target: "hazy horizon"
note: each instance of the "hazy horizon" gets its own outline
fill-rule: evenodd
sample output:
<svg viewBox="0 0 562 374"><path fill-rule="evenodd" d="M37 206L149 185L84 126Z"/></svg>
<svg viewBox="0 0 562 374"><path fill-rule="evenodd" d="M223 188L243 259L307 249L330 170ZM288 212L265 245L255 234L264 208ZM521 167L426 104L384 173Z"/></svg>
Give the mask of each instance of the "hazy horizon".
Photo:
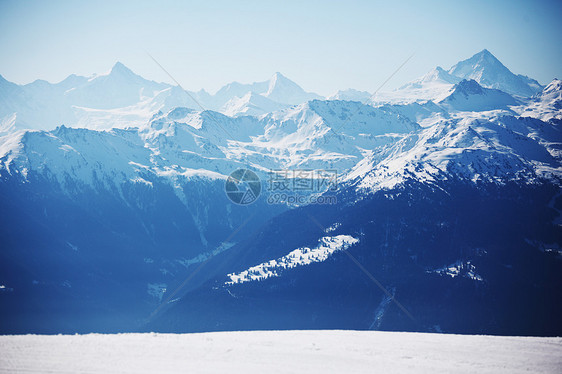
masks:
<svg viewBox="0 0 562 374"><path fill-rule="evenodd" d="M239 2L181 3L172 1L156 4L141 2L113 4L107 1L88 3L30 1L25 3L2 0L0 4L0 46L5 54L0 63L0 74L9 81L24 84L40 79L58 83L72 73L87 76L108 71L118 60L145 79L171 83L171 79L149 58L148 51L187 89L214 92L231 81L247 83L266 80L277 70L306 89L326 96L346 88L373 91L414 52L414 56L384 88L393 89L424 74L437 65L446 68L484 49L488 49L513 72L535 78L543 85L562 75L562 50L557 46L562 27L557 19L562 12L562 4L553 1L527 2L498 1L491 4L480 1L463 4L435 1L422 3L403 2L399 4L359 1L343 4L335 2Z"/></svg>

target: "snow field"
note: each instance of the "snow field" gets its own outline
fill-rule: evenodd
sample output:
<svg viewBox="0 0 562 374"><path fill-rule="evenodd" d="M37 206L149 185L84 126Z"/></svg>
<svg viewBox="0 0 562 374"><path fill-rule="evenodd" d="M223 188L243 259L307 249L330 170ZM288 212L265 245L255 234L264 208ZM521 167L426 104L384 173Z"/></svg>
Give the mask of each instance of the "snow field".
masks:
<svg viewBox="0 0 562 374"><path fill-rule="evenodd" d="M325 330L321 331L277 331L225 332L190 334L101 334L44 336L38 335L0 336L0 373L238 373L262 372L267 373L502 373L560 373L562 368L562 338L505 337L390 332Z"/></svg>

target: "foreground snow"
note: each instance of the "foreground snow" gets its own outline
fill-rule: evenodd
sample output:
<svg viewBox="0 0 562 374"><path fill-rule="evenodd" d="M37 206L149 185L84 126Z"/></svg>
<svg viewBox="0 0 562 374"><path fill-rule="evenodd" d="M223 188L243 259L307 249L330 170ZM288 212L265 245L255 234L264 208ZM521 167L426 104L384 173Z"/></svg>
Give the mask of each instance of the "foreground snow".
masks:
<svg viewBox="0 0 562 374"><path fill-rule="evenodd" d="M562 367L562 338L505 337L360 331L282 331L228 332L193 334L144 334L45 336L32 335L20 336L0 336L0 372L51 373L87 372L92 373L160 373L177 372L216 373L223 372L238 373L247 372L292 373L300 372L369 373L377 372L454 373L557 373Z"/></svg>

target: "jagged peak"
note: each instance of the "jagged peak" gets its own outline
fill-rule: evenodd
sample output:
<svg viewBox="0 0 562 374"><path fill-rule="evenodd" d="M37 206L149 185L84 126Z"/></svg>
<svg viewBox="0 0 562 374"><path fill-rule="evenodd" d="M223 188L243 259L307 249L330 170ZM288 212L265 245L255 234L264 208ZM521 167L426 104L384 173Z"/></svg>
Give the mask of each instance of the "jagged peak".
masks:
<svg viewBox="0 0 562 374"><path fill-rule="evenodd" d="M556 78L554 78L549 84L544 87L542 91L538 92L533 98L543 101L552 101L550 100L560 101L562 98L562 81Z"/></svg>
<svg viewBox="0 0 562 374"><path fill-rule="evenodd" d="M479 52L472 56L472 58L482 59L483 60L484 59L489 61L500 62L489 50L485 49L483 49L483 50Z"/></svg>
<svg viewBox="0 0 562 374"><path fill-rule="evenodd" d="M484 48L484 49L477 53L476 55L489 56L494 57L495 59L495 57L488 49Z"/></svg>
<svg viewBox="0 0 562 374"><path fill-rule="evenodd" d="M110 72L111 75L117 75L115 74L124 75L135 75L131 70L122 63L118 61L113 65L113 66Z"/></svg>
<svg viewBox="0 0 562 374"><path fill-rule="evenodd" d="M546 93L552 92L554 91L558 91L562 89L562 81L556 78L555 78L544 88L543 92Z"/></svg>
<svg viewBox="0 0 562 374"><path fill-rule="evenodd" d="M483 87L477 82L475 80L471 79L463 79L453 87L453 92L460 92L468 94L482 94L484 91Z"/></svg>
<svg viewBox="0 0 562 374"><path fill-rule="evenodd" d="M476 69L481 68L485 69L489 67L498 68L504 70L509 71L491 52L484 48L483 50L475 54L469 58L461 61L452 67L449 71L450 74L452 74L461 67L465 65L470 65L473 70Z"/></svg>
<svg viewBox="0 0 562 374"><path fill-rule="evenodd" d="M398 89L419 88L424 86L424 85L436 83L441 84L448 84L452 85L458 83L461 79L449 73L440 66L437 66L431 70L421 77L402 86Z"/></svg>
<svg viewBox="0 0 562 374"><path fill-rule="evenodd" d="M280 84L296 86L300 88L300 86L279 72L275 72L269 81L269 91L270 91Z"/></svg>
<svg viewBox="0 0 562 374"><path fill-rule="evenodd" d="M279 72L275 72L272 76L270 80L290 80L290 79L286 77L286 76Z"/></svg>
<svg viewBox="0 0 562 374"><path fill-rule="evenodd" d="M541 91L543 87L536 81L527 77L514 74L488 50L484 49L467 59L459 62L450 68L448 73L463 79L475 79L482 87L499 89L512 95L530 97Z"/></svg>
<svg viewBox="0 0 562 374"><path fill-rule="evenodd" d="M456 77L450 74L440 66L437 66L421 78L421 81L425 82L428 81L438 80L442 80L449 83L456 83L460 80Z"/></svg>
<svg viewBox="0 0 562 374"><path fill-rule="evenodd" d="M283 104L295 105L313 99L320 98L322 97L314 93L306 92L303 88L293 81L279 73L276 73L269 82L268 89L263 95L268 98Z"/></svg>

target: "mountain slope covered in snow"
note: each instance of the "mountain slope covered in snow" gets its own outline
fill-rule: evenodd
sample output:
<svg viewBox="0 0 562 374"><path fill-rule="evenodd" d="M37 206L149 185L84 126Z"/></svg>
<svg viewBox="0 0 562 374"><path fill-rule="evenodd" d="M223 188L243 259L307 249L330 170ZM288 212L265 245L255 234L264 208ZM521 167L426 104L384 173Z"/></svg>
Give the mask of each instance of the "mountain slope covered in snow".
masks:
<svg viewBox="0 0 562 374"><path fill-rule="evenodd" d="M551 83L544 88L544 90L533 97L531 102L526 106L524 106L521 115L531 117L538 118L547 121L555 120L556 121L562 121L562 82L558 79L554 79Z"/></svg>

